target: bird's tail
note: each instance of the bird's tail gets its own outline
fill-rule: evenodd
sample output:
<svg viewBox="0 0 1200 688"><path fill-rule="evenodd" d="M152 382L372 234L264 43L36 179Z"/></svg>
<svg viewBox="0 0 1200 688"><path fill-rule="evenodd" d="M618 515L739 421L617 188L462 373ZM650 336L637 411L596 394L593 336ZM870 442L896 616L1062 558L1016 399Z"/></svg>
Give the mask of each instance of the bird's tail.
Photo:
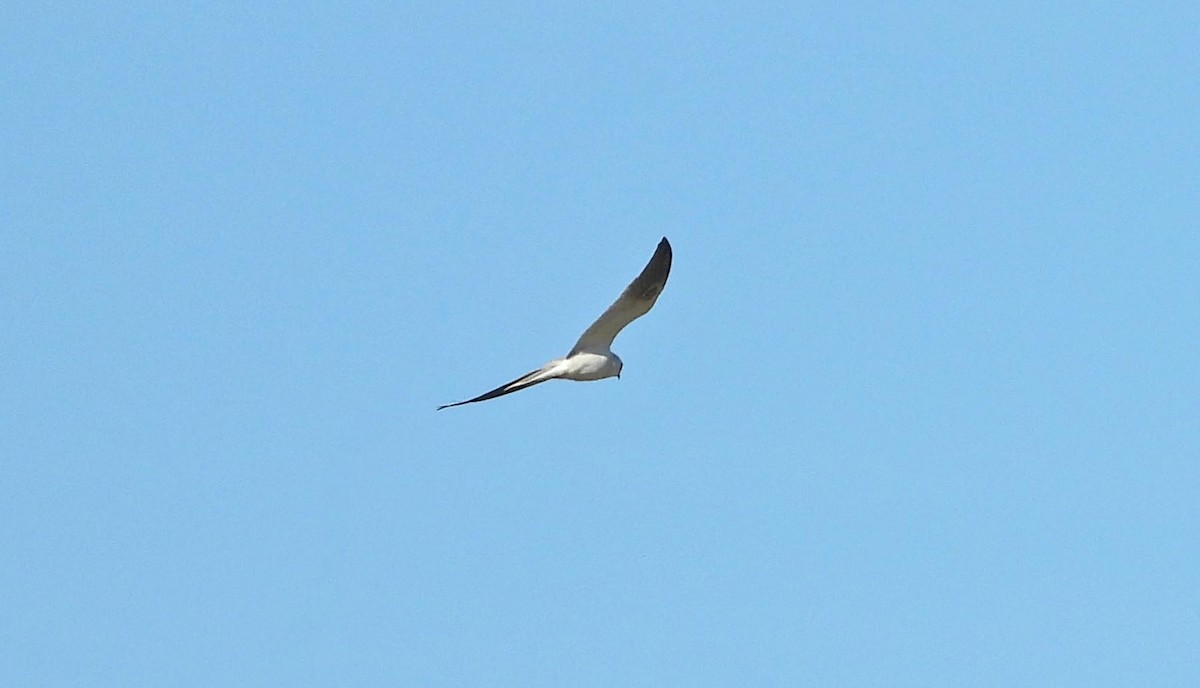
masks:
<svg viewBox="0 0 1200 688"><path fill-rule="evenodd" d="M488 400L516 392L557 377L552 371L553 366L547 366L526 374L506 384L469 400L439 406L437 410Z"/></svg>

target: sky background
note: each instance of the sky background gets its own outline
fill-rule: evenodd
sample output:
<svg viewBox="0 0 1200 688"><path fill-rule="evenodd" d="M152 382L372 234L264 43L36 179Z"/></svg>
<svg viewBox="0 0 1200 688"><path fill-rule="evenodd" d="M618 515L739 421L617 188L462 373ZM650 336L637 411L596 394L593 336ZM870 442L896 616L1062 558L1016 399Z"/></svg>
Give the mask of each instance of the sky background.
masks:
<svg viewBox="0 0 1200 688"><path fill-rule="evenodd" d="M1200 675L1200 7L1183 2L854 3L151 3L8 3L0 12L0 678L5 686L1194 686ZM472 397L562 354L640 269L664 234L674 244L674 272L654 311L625 330L614 346L626 363L621 381L550 383L501 399L435 413L436 405Z"/></svg>

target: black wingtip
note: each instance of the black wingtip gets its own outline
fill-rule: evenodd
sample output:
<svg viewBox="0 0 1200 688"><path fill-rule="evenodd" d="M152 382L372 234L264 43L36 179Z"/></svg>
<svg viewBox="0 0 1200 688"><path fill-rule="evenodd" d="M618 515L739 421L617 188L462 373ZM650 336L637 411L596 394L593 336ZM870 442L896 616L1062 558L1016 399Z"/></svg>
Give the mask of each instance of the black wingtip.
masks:
<svg viewBox="0 0 1200 688"><path fill-rule="evenodd" d="M669 274L673 257L673 250L665 235L658 245L655 252L647 266L647 272L652 266L656 267L652 278L660 282L660 287L664 285Z"/></svg>

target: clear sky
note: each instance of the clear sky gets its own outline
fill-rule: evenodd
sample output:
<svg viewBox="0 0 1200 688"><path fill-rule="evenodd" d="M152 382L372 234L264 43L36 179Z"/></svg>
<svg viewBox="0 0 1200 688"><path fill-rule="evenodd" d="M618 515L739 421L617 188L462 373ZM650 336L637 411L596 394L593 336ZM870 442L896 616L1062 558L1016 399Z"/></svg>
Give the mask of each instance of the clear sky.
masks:
<svg viewBox="0 0 1200 688"><path fill-rule="evenodd" d="M0 20L0 686L1196 686L1200 676L1200 6L1188 2L968 3L87 3L7 3ZM623 378L587 384L554 382L497 400L436 412L560 356L642 267L664 234L675 246L674 272L655 309L617 338Z"/></svg>

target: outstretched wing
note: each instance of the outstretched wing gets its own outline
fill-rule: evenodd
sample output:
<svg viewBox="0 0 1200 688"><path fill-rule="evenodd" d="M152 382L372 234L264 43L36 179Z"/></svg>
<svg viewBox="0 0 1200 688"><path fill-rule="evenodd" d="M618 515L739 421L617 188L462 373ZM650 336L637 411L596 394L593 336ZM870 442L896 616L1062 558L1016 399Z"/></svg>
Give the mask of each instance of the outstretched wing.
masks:
<svg viewBox="0 0 1200 688"><path fill-rule="evenodd" d="M561 373L559 365L560 361L556 360L549 363L542 368L531 372L504 385L469 400L439 406L437 410L488 400L522 390L545 381L559 377Z"/></svg>
<svg viewBox="0 0 1200 688"><path fill-rule="evenodd" d="M654 304L666 284L672 261L672 249L665 236L658 245L654 254L644 269L628 286L621 295L583 334L567 356L583 351L607 351L618 334L629 323L648 312Z"/></svg>

